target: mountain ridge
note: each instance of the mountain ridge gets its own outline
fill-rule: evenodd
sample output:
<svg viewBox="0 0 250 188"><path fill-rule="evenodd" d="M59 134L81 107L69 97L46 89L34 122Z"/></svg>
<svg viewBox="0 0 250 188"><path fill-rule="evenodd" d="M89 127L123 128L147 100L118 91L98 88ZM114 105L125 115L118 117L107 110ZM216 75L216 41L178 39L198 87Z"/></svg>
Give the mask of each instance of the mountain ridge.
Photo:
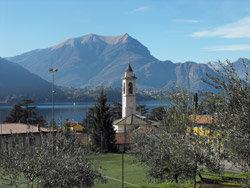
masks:
<svg viewBox="0 0 250 188"><path fill-rule="evenodd" d="M160 61L156 58L152 56L148 48L126 33L119 36L103 36L94 34L90 34L66 40L58 44L48 48L35 50L16 56L7 59L21 65L28 70L33 73L48 81L51 81L51 75L48 70L51 68L58 68L59 70L55 75L55 81L56 85L83 88L93 88L104 85L110 87L121 87L121 78L125 70L128 63L130 63L138 78L137 83L138 89L168 89L175 83L183 86L193 92L202 89L210 90L213 89L201 81L201 78L204 78L206 73L213 74L217 74L206 64L199 64L191 61L187 61L183 63L174 63L171 61Z"/></svg>

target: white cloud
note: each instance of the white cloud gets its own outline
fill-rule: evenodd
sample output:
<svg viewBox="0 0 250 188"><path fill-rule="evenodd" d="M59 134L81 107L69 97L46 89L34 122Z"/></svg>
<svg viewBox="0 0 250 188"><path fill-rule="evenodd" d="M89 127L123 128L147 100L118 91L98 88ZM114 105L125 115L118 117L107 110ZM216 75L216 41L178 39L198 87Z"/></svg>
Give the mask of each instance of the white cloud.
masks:
<svg viewBox="0 0 250 188"><path fill-rule="evenodd" d="M152 8L149 6L141 6L143 7L139 7L129 12L132 13L142 13L147 12Z"/></svg>
<svg viewBox="0 0 250 188"><path fill-rule="evenodd" d="M214 46L206 48L204 49L207 51L250 51L250 45L223 45L221 46Z"/></svg>
<svg viewBox="0 0 250 188"><path fill-rule="evenodd" d="M205 31L196 32L191 35L193 37L213 37L232 38L249 38L250 36L250 17L246 17L236 22L218 27Z"/></svg>
<svg viewBox="0 0 250 188"><path fill-rule="evenodd" d="M171 21L175 22L186 23L199 23L200 21L199 20L187 19L175 19Z"/></svg>

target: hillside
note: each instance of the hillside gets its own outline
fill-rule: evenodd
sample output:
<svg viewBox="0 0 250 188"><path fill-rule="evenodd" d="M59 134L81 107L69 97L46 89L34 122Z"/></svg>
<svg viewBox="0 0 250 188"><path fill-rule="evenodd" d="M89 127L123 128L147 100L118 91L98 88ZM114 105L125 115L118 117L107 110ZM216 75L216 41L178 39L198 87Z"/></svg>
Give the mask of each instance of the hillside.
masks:
<svg viewBox="0 0 250 188"><path fill-rule="evenodd" d="M155 59L145 47L127 34L115 37L107 37L90 34L85 36L67 40L55 46L45 49L36 50L17 56L8 59L21 65L30 71L38 75L46 80L50 80L49 67L58 68L59 72L55 76L55 83L62 86L83 87L90 87L92 88L100 85L113 86L120 86L120 79L129 61L132 64L134 68L139 67L145 63L155 60Z"/></svg>
<svg viewBox="0 0 250 188"><path fill-rule="evenodd" d="M0 103L11 103L20 102L24 99L31 99L37 102L51 102L51 90L52 84L42 79L38 76L30 72L21 66L4 59L0 58L0 94ZM90 89L79 89L68 87L59 87L55 86L56 93L54 98L55 102L95 102L100 92L100 88ZM121 88L105 88L105 92L109 98L109 102L121 101ZM141 100L152 100L152 98L138 92L137 97L138 101ZM51 80L52 78L50 74Z"/></svg>
<svg viewBox="0 0 250 188"><path fill-rule="evenodd" d="M127 34L119 36L101 36L93 34L89 34L81 37L70 39L49 48L34 50L8 59L22 66L33 73L48 81L52 78L48 68L57 68L60 70L55 75L55 83L60 86L65 86L79 88L94 88L99 86L116 87L121 87L121 79L128 63L130 63L137 77L137 87L139 90L152 89L169 89L175 83L183 86L193 92L204 89L211 90L212 88L202 82L201 77L206 78L206 73L216 74L207 64L201 64L193 62L175 63L168 61L160 61L151 55L149 50L138 41ZM242 65L236 63L240 70Z"/></svg>
<svg viewBox="0 0 250 188"><path fill-rule="evenodd" d="M0 100L1 102L8 101L15 101L15 99L21 99L24 95L27 100L27 98L31 98L34 100L50 100L51 96L51 84L48 82L42 79L38 76L30 72L21 66L6 60L2 58L0 58L0 81L1 79L0 86Z"/></svg>

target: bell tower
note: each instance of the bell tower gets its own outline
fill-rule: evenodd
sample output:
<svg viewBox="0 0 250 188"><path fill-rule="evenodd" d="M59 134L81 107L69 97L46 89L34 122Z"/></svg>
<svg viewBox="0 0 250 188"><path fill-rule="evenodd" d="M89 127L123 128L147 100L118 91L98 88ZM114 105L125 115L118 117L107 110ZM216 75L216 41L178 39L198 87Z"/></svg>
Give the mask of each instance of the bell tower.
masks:
<svg viewBox="0 0 250 188"><path fill-rule="evenodd" d="M136 82L136 78L134 73L129 63L126 69L124 77L122 79L122 118L136 113Z"/></svg>

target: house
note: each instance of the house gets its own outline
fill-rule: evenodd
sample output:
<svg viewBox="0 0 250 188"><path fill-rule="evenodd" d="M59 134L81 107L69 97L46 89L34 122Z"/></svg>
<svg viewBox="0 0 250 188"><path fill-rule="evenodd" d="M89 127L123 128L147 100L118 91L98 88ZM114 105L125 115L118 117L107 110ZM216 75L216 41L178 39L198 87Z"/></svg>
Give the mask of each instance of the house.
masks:
<svg viewBox="0 0 250 188"><path fill-rule="evenodd" d="M0 124L0 152L5 150L13 145L13 141L20 143L27 148L36 147L36 146L40 146L41 142L41 135L44 134L51 132L48 128L37 126L20 123L2 123L4 124Z"/></svg>
<svg viewBox="0 0 250 188"><path fill-rule="evenodd" d="M67 130L68 129L72 130L70 131L83 132L85 128L84 127L83 125L77 122L73 121L68 121L64 123L63 126L63 131Z"/></svg>
<svg viewBox="0 0 250 188"><path fill-rule="evenodd" d="M135 131L136 130L140 131L141 130L149 129L153 129L153 127L157 127L157 126L159 123L150 119L149 119L144 116L143 116L136 114L130 114L129 116L125 117L122 118L114 121L113 124L114 128L116 131L116 133L131 132Z"/></svg>
<svg viewBox="0 0 250 188"><path fill-rule="evenodd" d="M216 148L222 147L222 136L219 132L215 130L210 130L212 129L208 127L212 127L216 120L212 116L208 115L195 115L197 116L191 115L189 119L197 125L193 128L194 133L200 136L205 137L205 139L207 142L211 142L213 145L213 147L218 147ZM190 129L187 131L191 131Z"/></svg>

